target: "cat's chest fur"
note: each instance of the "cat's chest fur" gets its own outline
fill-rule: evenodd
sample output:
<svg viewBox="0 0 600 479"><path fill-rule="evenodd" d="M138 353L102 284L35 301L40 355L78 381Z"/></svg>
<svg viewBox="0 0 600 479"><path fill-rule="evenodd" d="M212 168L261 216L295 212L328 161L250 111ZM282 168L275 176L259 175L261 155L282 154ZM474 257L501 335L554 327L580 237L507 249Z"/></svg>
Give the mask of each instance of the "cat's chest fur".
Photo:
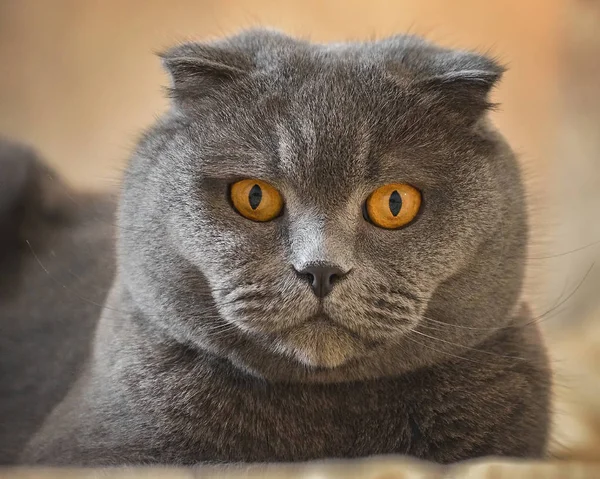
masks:
<svg viewBox="0 0 600 479"><path fill-rule="evenodd" d="M127 327L128 321L115 321L112 327L104 318L99 325L90 367L30 443L22 459L27 463L99 465L124 464L179 464L292 461L339 457L357 457L382 454L403 454L444 463L488 455L538 457L544 454L548 431L548 397L547 365L544 351L540 347L537 326L505 328L477 347L437 364L394 377L342 383L285 383L269 381L244 373L226 360L173 343L164 344Z"/></svg>
<svg viewBox="0 0 600 479"><path fill-rule="evenodd" d="M188 351L167 351L136 346L121 356L119 342L136 339L123 337L102 353L109 361L97 361L88 379L83 401L76 393L62 405L65 409L85 407L77 416L90 414L89 423L78 424L80 444L97 444L100 439L106 440L104 429L97 430L99 423L110 430L109 441L118 444L117 450L131 461L165 463L298 461L331 457L357 457L381 454L403 454L445 462L484 455L506 453L516 456L539 454L545 443L545 427L537 427L534 436L526 437L516 433L532 418L541 425L546 421L546 405L534 403L545 387L530 380L540 371L535 363L475 352L466 355L463 361L457 359L397 377L335 384L284 383L267 381L240 372L226 360L211 358ZM509 330L501 334L504 341L520 341L525 331ZM492 352L503 345L482 345L482 351ZM95 458L103 463L112 463L113 451L108 457ZM147 354L159 354L152 360Z"/></svg>
<svg viewBox="0 0 600 479"><path fill-rule="evenodd" d="M406 453L418 442L421 434L415 421L419 413L410 409L411 395L410 390L403 394L401 381L378 381L333 385L276 384L257 380L224 381L221 375L224 371L212 370L210 378L204 378L204 383L196 389L186 381L178 388L167 393L164 403L166 409L155 416L168 443L175 439L173 446L177 449L187 443L187 460L194 462L201 458L213 461L282 461L303 460L328 457L351 457L395 452Z"/></svg>

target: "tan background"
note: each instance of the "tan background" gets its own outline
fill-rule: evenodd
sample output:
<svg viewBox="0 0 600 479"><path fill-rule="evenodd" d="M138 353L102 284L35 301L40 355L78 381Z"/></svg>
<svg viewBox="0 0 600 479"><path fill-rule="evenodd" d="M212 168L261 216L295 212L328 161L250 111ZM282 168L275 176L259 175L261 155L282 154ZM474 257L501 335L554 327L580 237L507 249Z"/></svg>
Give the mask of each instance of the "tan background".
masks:
<svg viewBox="0 0 600 479"><path fill-rule="evenodd" d="M258 24L274 26L290 32L322 41L380 36L411 30L447 45L489 50L510 66L510 70L496 96L503 106L497 117L498 122L524 156L540 163L548 161L543 139L555 126L558 52L567 5L565 1L479 0L390 1L372 0L229 1L217 0L168 1L164 0L4 0L0 5L0 131L29 141L38 146L53 164L58 165L69 180L88 187L107 187L106 179L116 177L115 167L120 166L137 134L166 106L159 87L167 83L157 58L151 54L185 38L199 39L233 32L238 29Z"/></svg>
<svg viewBox="0 0 600 479"><path fill-rule="evenodd" d="M600 239L600 4L593 0L403 0L270 1L180 0L0 0L0 133L34 144L71 183L86 190L116 187L125 159L137 136L167 105L160 91L167 81L153 52L185 39L202 39L225 34L254 25L267 25L317 40L371 38L406 31L423 34L444 45L489 51L510 67L494 99L503 105L493 118L521 156L530 188L534 234L529 291L538 310L545 312L555 303L561 307L545 317L553 354L556 359L559 400L556 435L570 456L600 458L600 399L600 317L595 303L600 284L592 273L579 292L563 305L558 298L566 284L566 297L596 257L598 249L591 247L576 253L544 260L534 258L565 252Z"/></svg>

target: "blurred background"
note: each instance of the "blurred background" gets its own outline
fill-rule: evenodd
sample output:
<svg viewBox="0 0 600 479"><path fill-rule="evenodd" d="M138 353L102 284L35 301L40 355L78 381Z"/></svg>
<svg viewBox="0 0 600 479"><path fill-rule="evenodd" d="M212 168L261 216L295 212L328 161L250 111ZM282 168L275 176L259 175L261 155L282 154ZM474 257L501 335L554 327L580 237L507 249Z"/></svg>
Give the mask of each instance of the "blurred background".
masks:
<svg viewBox="0 0 600 479"><path fill-rule="evenodd" d="M276 1L272 0L0 0L0 133L32 144L75 188L100 190L117 188L126 158L140 132L167 107L161 88L168 81L153 53L183 40L213 38L255 25L271 26L316 41L370 39L410 31L450 47L473 49L492 54L510 68L494 95L501 106L492 116L519 154L530 193L532 236L527 293L546 332L556 372L556 407L553 452L560 457L600 459L600 264L593 266L600 257L600 111L600 1L596 0L329 0Z"/></svg>

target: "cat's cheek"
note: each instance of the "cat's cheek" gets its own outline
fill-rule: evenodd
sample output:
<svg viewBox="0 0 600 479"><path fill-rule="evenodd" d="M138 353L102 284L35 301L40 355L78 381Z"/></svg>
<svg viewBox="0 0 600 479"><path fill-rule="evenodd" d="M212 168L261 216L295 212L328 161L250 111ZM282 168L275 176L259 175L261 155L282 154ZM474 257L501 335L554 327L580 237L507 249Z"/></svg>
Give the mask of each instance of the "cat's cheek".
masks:
<svg viewBox="0 0 600 479"><path fill-rule="evenodd" d="M295 274L287 270L281 271L280 261L274 259L268 262L264 262L258 267L250 267L250 272L241 268L236 271L228 271L226 275L227 279L213 286L213 295L220 314L227 322L234 323L242 330L250 334L269 335L298 326L317 314L319 310L319 300L312 292L307 284L298 280Z"/></svg>

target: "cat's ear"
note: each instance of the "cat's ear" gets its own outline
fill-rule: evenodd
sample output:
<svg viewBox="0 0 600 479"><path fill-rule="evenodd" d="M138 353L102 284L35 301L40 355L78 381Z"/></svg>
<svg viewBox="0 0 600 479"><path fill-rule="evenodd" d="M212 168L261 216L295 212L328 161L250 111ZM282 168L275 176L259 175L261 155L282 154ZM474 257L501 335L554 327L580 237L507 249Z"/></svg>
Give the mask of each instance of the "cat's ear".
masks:
<svg viewBox="0 0 600 479"><path fill-rule="evenodd" d="M428 69L418 81L420 87L425 88L436 95L441 105L467 122L471 123L477 120L488 110L494 106L490 99L490 93L493 88L500 80L505 70L499 63L485 56L470 52L450 51L444 51L434 55Z"/></svg>
<svg viewBox="0 0 600 479"><path fill-rule="evenodd" d="M171 77L171 84L168 91L176 106L183 107L188 106L219 89L226 88L228 84L247 75L251 69L251 63L247 54L241 50L222 43L186 43L172 48L160 54L163 65Z"/></svg>
<svg viewBox="0 0 600 479"><path fill-rule="evenodd" d="M499 63L489 57L472 52L441 48L419 37L410 35L398 35L381 41L388 69L399 78L409 78L410 87L416 88L420 94L426 93L429 106L441 108L450 113L458 120L463 120L471 123L479 118L493 105L489 100L490 92L502 76L504 69Z"/></svg>

